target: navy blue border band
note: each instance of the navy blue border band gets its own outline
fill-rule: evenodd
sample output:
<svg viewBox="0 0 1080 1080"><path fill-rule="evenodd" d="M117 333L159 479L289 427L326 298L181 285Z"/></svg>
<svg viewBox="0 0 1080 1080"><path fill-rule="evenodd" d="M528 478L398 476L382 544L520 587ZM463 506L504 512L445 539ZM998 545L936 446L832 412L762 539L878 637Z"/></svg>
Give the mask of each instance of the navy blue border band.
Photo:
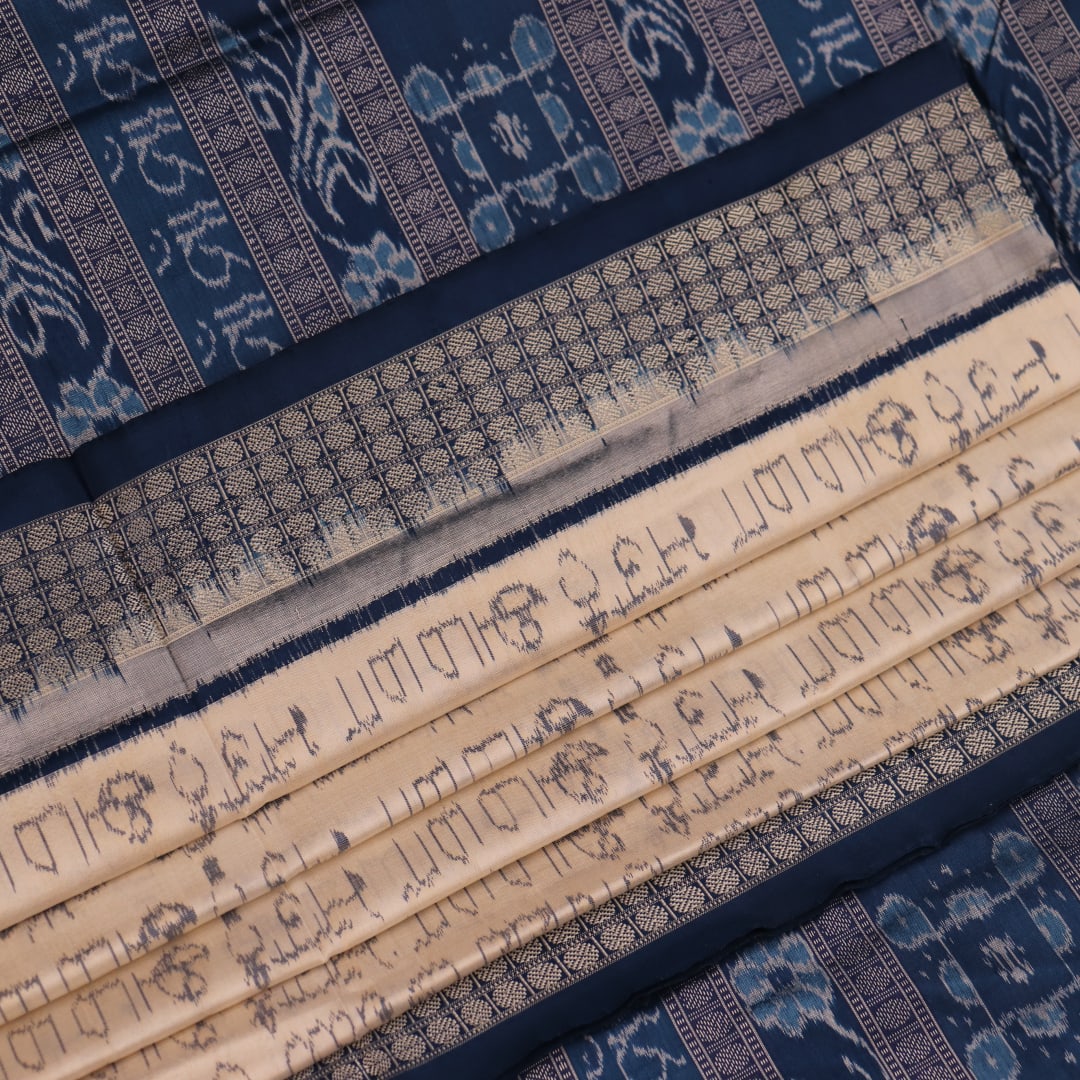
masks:
<svg viewBox="0 0 1080 1080"><path fill-rule="evenodd" d="M0 480L0 532L77 504L119 486L147 470L256 421L515 298L683 222L768 187L882 127L894 119L967 82L964 69L947 45L939 43L867 77L853 86L774 125L756 139L592 209L568 221L482 257L441 279L285 350L261 364L139 418L77 449L70 459L36 463Z"/></svg>

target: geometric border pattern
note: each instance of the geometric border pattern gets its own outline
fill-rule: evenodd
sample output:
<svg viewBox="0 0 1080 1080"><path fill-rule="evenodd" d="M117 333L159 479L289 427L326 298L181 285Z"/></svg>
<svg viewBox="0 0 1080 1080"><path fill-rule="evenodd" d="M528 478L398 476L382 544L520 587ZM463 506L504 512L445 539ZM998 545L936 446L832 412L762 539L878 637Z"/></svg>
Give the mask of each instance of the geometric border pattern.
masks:
<svg viewBox="0 0 1080 1080"><path fill-rule="evenodd" d="M1013 807L1024 828L1048 858L1080 900L1080 829L1076 828L1080 816L1080 790L1066 777L1060 776L1027 796Z"/></svg>
<svg viewBox="0 0 1080 1080"><path fill-rule="evenodd" d="M891 64L921 47L928 46L938 39L923 17L915 0L903 0L898 4L893 0L852 0L852 5L880 60L885 64Z"/></svg>
<svg viewBox="0 0 1080 1080"><path fill-rule="evenodd" d="M12 473L23 465L49 457L63 456L68 450L62 433L33 379L25 357L11 337L6 324L0 319L0 474Z"/></svg>
<svg viewBox="0 0 1080 1080"><path fill-rule="evenodd" d="M856 896L848 892L827 905L818 915L799 928L827 973L848 1002L891 1080L939 1080L943 1077L966 1077L970 1074L943 1033L922 995Z"/></svg>
<svg viewBox="0 0 1080 1080"><path fill-rule="evenodd" d="M803 103L755 3L750 0L686 0L686 6L715 64L748 132L754 137L774 123L800 109Z"/></svg>
<svg viewBox="0 0 1080 1080"><path fill-rule="evenodd" d="M702 1080L784 1080L759 1037L751 1020L726 977L717 969L686 980L662 1003L679 1036L691 1050L695 1065L702 1073ZM543 1067L550 1061L559 1062L557 1053L540 1060L535 1068L527 1069L520 1080L544 1080ZM571 1070L567 1080L577 1080Z"/></svg>
<svg viewBox="0 0 1080 1080"><path fill-rule="evenodd" d="M141 0L130 5L131 13L172 95L294 341L300 341L350 318L354 313L322 257L308 224L259 127L253 111L204 16L194 0Z"/></svg>
<svg viewBox="0 0 1080 1080"><path fill-rule="evenodd" d="M0 535L0 708L159 644L215 616L308 575L498 486L562 448L609 430L641 410L695 391L727 370L790 344L854 312L978 243L984 214L1006 223L1030 220L1032 205L973 94L964 86L930 102L776 186L683 224L470 321L282 411L152 470L96 500Z"/></svg>
<svg viewBox="0 0 1080 1080"><path fill-rule="evenodd" d="M632 189L680 169L682 165L670 134L603 0L539 0L539 4L561 52L602 131L625 182Z"/></svg>
<svg viewBox="0 0 1080 1080"><path fill-rule="evenodd" d="M1001 17L1013 35L1038 78L1040 86L1048 93L1071 133L1080 139L1080 33L1063 7L1047 0L1007 0L1000 4Z"/></svg>

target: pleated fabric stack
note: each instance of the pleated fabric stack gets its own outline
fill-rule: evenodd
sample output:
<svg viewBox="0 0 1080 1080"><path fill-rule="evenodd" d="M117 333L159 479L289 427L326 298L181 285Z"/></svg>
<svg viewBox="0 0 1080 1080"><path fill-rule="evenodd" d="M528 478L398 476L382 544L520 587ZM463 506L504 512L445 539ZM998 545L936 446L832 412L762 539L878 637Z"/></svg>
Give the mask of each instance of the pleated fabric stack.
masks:
<svg viewBox="0 0 1080 1080"><path fill-rule="evenodd" d="M468 0L0 0L0 1077L368 1080L506 1076L527 1080L1068 1077L1080 1069L1080 92L1080 30L1060 0Z"/></svg>

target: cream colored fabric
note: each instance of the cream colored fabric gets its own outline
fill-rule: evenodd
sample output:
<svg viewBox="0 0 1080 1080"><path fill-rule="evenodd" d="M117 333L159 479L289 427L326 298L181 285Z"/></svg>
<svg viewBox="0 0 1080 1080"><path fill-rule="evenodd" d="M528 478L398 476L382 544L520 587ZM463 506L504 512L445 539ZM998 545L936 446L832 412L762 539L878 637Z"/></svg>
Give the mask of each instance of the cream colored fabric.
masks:
<svg viewBox="0 0 1080 1080"><path fill-rule="evenodd" d="M376 748L577 647L813 529L952 456L961 447L1069 394L1080 382L1080 367L1074 361L1080 300L1074 286L1064 285L856 392L636 496L332 646L278 670L205 710L126 741L121 747L14 791L1 800L0 926L8 926L239 819ZM1032 325L1040 327L1037 348L1029 342Z"/></svg>
<svg viewBox="0 0 1080 1080"><path fill-rule="evenodd" d="M1080 523L1077 333L1080 295L1064 285L818 411L657 486L208 708L3 800L12 831L0 846L13 894L10 923L40 910L42 893L71 903L14 928L8 939L14 979L1 993L0 1066L12 1076L33 1075L38 1059L53 1077L77 1076L127 1056L120 1074L211 1075L220 1059L270 1077L305 1065L306 1039L330 1050L444 981L530 934L885 755L1075 651ZM213 1025L221 1053L192 1054L202 1020ZM476 915L436 932L445 900ZM250 1026L270 1005L279 1022Z"/></svg>
<svg viewBox="0 0 1080 1080"><path fill-rule="evenodd" d="M1034 490L1041 492L1062 469L1080 466L1080 395L1073 395L908 482L825 527L800 538L574 652L565 655L484 696L463 710L433 721L265 809L260 818L260 845L245 842L250 826L241 821L65 903L65 919L38 917L27 921L13 938L0 990L4 1019L14 1019L43 1000L77 989L162 943L146 931L148 912L161 932L174 925L186 930L266 892L274 879L299 873L339 854L340 843L356 844L521 758L565 733L732 652L736 640L744 648L774 633L904 564ZM160 910L163 882L184 904ZM272 861L274 876L266 874L266 852L290 853ZM335 806L333 839L325 820L326 806ZM959 467L973 478L970 485L954 484ZM206 860L214 859L216 883L207 881ZM379 799L373 799L372 770L377 770Z"/></svg>
<svg viewBox="0 0 1080 1080"><path fill-rule="evenodd" d="M327 1055L460 977L706 848L776 814L950 725L967 711L995 699L1023 681L1027 673L1002 667L1003 681L989 686L983 664L971 665L972 634L953 636L814 713L707 766L573 835L524 858L323 965L253 997L213 1018L207 1026L194 1026L125 1059L109 1077L220 1078L241 1067L247 1080L285 1077ZM1013 657L1030 657L1049 667L1075 655L1080 643L1080 577L1045 585L1035 606L1011 605L996 615L984 640ZM1031 607L1063 619L1072 636L1043 638ZM932 683L920 677L945 661L947 665ZM907 780L916 789L928 778L915 774ZM641 853L652 849L665 854L644 858ZM580 957L584 977L591 958ZM812 748L813 765L807 767L807 748Z"/></svg>
<svg viewBox="0 0 1080 1080"><path fill-rule="evenodd" d="M971 89L961 85L765 190L705 213L517 298L230 434L175 458L88 502L0 536L0 578L37 573L23 557L24 546L52 548L47 574L63 573L72 559L81 572L66 579L78 596L84 576L91 585L74 610L46 593L14 614L30 651L14 644L0 652L0 702L17 708L0 717L8 766L41 751L38 738L24 744L17 706L149 651L166 660L165 644L383 543L401 539L404 526L425 524L486 502L494 485L561 469L564 456L642 415L755 366L760 360L934 277L1034 222L1033 204ZM64 619L71 630L51 638L48 617ZM64 732L98 730L88 717Z"/></svg>
<svg viewBox="0 0 1080 1080"><path fill-rule="evenodd" d="M21 985L54 999L161 942L145 931L147 913L157 912L166 881L168 894L184 898L184 910L167 906L156 921L162 928L182 923L185 929L225 911L230 896L251 901L269 889L265 852L294 852L292 863L274 860L276 876L334 858L340 844L326 828L325 807L341 807L334 820L335 834L353 846L430 803L477 782L555 738L731 651L736 640L747 646L877 578L1014 501L1029 487L1041 491L1060 470L1080 465L1080 396L1074 395L906 483L831 524L762 557L583 648L559 658L486 695L461 712L437 719L267 808L260 821L261 846L245 842L247 826L235 822L190 849L180 849L66 903L66 919L32 918L16 936L3 973L0 1003L7 1021L36 1004ZM960 466L978 480L958 488L953 481ZM203 866L214 858L219 882L212 888ZM1021 472L1016 470L1015 443L1028 447ZM994 486L1011 471L1013 482L1003 491ZM378 769L378 800L373 799L372 770ZM728 608L724 621L714 618L718 604Z"/></svg>

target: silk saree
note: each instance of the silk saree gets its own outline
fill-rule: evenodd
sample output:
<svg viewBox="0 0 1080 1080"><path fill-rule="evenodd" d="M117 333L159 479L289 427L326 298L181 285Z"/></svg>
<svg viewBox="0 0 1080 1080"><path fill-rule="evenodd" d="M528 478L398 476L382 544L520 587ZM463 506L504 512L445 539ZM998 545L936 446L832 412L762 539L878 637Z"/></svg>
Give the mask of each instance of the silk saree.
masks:
<svg viewBox="0 0 1080 1080"><path fill-rule="evenodd" d="M1080 30L1060 1L770 0L395 0L0 0L0 1076L65 1078L642 1077L1066 1077L1080 1067L1080 801L1080 313L1076 155Z"/></svg>

